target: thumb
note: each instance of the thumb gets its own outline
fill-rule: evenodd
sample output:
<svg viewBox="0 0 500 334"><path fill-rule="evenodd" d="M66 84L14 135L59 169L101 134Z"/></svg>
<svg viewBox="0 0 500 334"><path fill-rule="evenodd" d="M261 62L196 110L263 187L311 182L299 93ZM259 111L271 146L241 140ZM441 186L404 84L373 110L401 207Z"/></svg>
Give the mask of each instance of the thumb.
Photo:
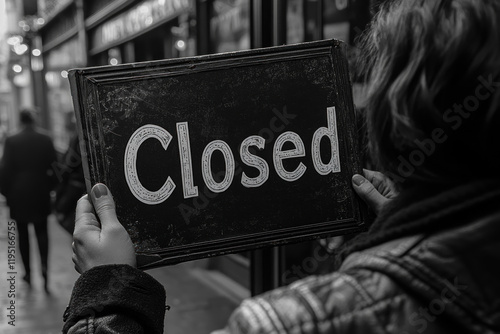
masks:
<svg viewBox="0 0 500 334"><path fill-rule="evenodd" d="M120 224L117 217L116 212L115 203L111 194L108 188L102 183L98 183L92 188L91 192L91 196L94 208L97 215L101 224L101 227L103 230Z"/></svg>
<svg viewBox="0 0 500 334"><path fill-rule="evenodd" d="M353 187L357 194L366 202L368 206L378 214L380 210L387 200L374 186L371 182L359 174L355 174L352 178Z"/></svg>

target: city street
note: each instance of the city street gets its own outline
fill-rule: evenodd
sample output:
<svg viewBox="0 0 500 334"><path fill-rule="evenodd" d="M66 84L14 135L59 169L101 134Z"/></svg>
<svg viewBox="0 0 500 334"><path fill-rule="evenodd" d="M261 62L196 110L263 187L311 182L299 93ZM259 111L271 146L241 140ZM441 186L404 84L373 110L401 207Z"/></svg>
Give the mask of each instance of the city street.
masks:
<svg viewBox="0 0 500 334"><path fill-rule="evenodd" d="M49 264L50 296L44 293L37 249L32 246L32 286L30 290L22 279L24 273L19 253L16 251L16 263L15 274L8 274L7 247L7 233L8 211L2 201L0 208L0 252L2 261L0 265L2 274L0 284L0 334L51 334L60 333L62 326L62 316L70 297L73 284L79 275L73 268L71 245L72 240L70 235L60 227L53 217L49 217L49 227L50 247ZM188 333L193 334L209 333L213 330L223 328L231 312L245 295L246 291L219 273L203 269L205 261L203 260L147 271L166 287L168 303L171 308L167 313L165 321L165 333L172 334ZM13 301L15 306L15 327L9 324L9 306ZM10 285L8 278L14 276L15 296L9 294ZM36 246L34 233L30 244Z"/></svg>

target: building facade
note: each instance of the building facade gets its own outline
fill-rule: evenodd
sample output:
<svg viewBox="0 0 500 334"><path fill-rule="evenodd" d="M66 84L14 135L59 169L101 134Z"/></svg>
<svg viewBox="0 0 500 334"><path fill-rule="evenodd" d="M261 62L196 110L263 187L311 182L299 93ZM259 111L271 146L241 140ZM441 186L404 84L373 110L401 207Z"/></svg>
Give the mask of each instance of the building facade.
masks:
<svg viewBox="0 0 500 334"><path fill-rule="evenodd" d="M57 146L62 151L67 144L70 134L74 130L73 111L67 76L67 69L78 67L111 65L239 50L276 45L297 43L328 38L338 38L351 43L369 19L368 0L131 0L38 0L38 15L45 22L38 31L40 37L43 62L43 80L37 83L36 90L43 90L42 100L37 102L47 113L48 121Z"/></svg>

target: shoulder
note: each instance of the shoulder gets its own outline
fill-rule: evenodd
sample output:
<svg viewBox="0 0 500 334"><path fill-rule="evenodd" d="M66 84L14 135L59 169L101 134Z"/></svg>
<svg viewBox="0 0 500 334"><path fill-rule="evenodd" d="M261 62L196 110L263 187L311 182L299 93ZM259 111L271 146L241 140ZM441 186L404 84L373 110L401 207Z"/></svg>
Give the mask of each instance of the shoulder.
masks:
<svg viewBox="0 0 500 334"><path fill-rule="evenodd" d="M13 142L23 141L28 140L33 140L35 137L37 141L41 140L44 141L48 141L52 142L52 139L48 131L45 130L40 128L32 128L30 129L23 129L18 132L13 134L6 137L6 141Z"/></svg>
<svg viewBox="0 0 500 334"><path fill-rule="evenodd" d="M39 144L40 145L44 147L44 149L50 150L54 150L54 147L53 140L50 134L47 130L39 128L37 128L34 132L36 139Z"/></svg>
<svg viewBox="0 0 500 334"><path fill-rule="evenodd" d="M50 133L46 130L42 128L36 128L34 132L41 138L45 138L43 139L52 141Z"/></svg>
<svg viewBox="0 0 500 334"><path fill-rule="evenodd" d="M23 132L21 131L17 131L19 132L14 132L9 134L6 138L5 141L8 142L14 142L18 140L19 138L23 136Z"/></svg>
<svg viewBox="0 0 500 334"><path fill-rule="evenodd" d="M383 315L391 314L395 310L404 309L405 304L409 302L408 297L388 276L368 269L352 268L345 271L341 271L322 276L314 276L297 282L289 286L244 301L231 317L229 324L230 333L252 333L252 329L260 328L254 332L265 333L329 333L344 330L357 333L372 332L377 326L380 332L385 332L387 322L383 319Z"/></svg>
<svg viewBox="0 0 500 334"><path fill-rule="evenodd" d="M22 133L15 133L6 137L4 143L4 151L13 152L17 150L17 148L23 140L22 137Z"/></svg>

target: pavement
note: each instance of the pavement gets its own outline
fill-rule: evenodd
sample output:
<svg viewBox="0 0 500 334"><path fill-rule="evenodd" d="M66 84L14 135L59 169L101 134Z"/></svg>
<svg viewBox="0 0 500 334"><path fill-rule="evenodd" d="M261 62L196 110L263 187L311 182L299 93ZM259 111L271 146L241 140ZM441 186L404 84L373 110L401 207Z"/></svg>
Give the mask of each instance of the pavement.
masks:
<svg viewBox="0 0 500 334"><path fill-rule="evenodd" d="M59 226L54 217L49 216L49 238L50 242L49 257L49 296L44 292L40 266L40 262L33 229L31 235L32 287L28 288L22 279L24 272L19 252L15 252L15 268L9 268L8 257L8 209L0 198L0 334L50 334L61 333L63 313L69 300L73 285L79 275L74 269L72 261L71 236ZM231 313L244 297L248 297L248 291L217 271L207 270L206 260L199 260L168 267L158 268L146 271L165 286L167 293L167 302L171 307L165 317L165 334L205 334L224 327Z"/></svg>

